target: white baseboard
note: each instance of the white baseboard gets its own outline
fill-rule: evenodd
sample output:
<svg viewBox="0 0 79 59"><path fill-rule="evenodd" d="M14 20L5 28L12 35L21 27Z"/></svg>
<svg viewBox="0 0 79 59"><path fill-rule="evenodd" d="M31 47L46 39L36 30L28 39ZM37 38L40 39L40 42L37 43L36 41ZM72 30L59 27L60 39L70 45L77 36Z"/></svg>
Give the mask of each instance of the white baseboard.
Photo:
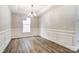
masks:
<svg viewBox="0 0 79 59"><path fill-rule="evenodd" d="M50 39L44 36L40 36L46 39L56 43L65 47L70 49L74 51L77 51L77 48L74 46L70 46L60 42L53 40ZM52 37L52 39L53 39L53 38Z"/></svg>

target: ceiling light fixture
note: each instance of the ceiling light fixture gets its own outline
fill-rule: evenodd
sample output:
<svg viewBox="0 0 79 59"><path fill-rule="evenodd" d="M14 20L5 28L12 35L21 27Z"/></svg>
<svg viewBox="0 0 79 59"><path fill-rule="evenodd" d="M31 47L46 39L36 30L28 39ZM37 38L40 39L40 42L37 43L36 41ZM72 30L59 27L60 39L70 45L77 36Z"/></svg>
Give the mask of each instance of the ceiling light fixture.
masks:
<svg viewBox="0 0 79 59"><path fill-rule="evenodd" d="M30 17L32 17L37 16L37 15L34 9L34 5L31 5L31 10L29 14L27 15Z"/></svg>

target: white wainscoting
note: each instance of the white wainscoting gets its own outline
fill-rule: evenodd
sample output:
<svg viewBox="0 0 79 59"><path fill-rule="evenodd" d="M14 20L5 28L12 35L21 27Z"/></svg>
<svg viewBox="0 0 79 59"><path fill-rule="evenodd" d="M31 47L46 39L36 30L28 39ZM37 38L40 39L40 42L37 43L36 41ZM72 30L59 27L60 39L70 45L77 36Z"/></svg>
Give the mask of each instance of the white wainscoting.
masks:
<svg viewBox="0 0 79 59"><path fill-rule="evenodd" d="M41 35L43 37L47 39L57 43L61 45L66 47L75 51L77 50L74 45L74 41L73 43L74 39L73 41L74 33L74 31L61 30L52 29L48 29L45 31L46 30L42 30Z"/></svg>
<svg viewBox="0 0 79 59"><path fill-rule="evenodd" d="M4 50L8 45L11 40L11 30L10 29L0 32L0 53L4 51Z"/></svg>
<svg viewBox="0 0 79 59"><path fill-rule="evenodd" d="M26 37L31 36L35 36L39 35L39 31L38 28L33 28L32 27L31 32L27 32L23 33L23 30L20 28L14 28L12 29L11 30L11 38L15 38Z"/></svg>

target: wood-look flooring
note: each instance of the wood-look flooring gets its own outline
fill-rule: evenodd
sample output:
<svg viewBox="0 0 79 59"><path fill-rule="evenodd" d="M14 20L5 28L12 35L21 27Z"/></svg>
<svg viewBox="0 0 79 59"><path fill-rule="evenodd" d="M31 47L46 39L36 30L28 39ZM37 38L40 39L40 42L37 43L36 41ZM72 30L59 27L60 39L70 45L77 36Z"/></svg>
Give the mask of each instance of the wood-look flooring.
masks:
<svg viewBox="0 0 79 59"><path fill-rule="evenodd" d="M23 38L13 39L5 50L4 53L72 53L75 52L71 50L62 46L50 41L45 39L38 36L33 36L35 37L31 37Z"/></svg>

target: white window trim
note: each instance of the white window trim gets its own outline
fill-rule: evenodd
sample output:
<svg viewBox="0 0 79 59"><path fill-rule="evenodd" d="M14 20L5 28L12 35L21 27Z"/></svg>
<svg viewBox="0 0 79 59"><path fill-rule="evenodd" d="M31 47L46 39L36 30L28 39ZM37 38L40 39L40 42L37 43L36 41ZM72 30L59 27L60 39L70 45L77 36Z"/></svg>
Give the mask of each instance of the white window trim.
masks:
<svg viewBox="0 0 79 59"><path fill-rule="evenodd" d="M23 22L23 33L26 33L31 32L31 25L31 20L30 18L30 23L28 24L25 24ZM27 28L27 26L27 25L30 26L30 27L28 27L29 29L28 30L24 30L24 25L26 25ZM24 21L24 20L23 19L23 21Z"/></svg>

